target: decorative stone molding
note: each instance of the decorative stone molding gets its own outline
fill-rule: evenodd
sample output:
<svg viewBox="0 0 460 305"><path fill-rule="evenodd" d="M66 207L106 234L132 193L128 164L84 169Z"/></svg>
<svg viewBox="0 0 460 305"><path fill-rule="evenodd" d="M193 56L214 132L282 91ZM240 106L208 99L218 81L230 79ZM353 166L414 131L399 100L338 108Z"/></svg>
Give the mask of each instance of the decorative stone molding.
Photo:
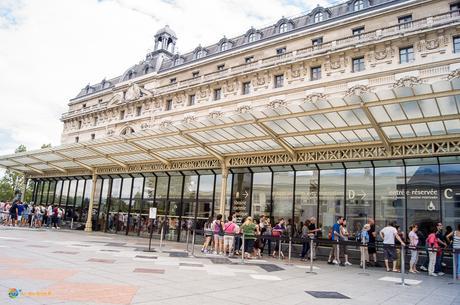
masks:
<svg viewBox="0 0 460 305"><path fill-rule="evenodd" d="M327 100L327 95L326 95L322 93L310 93L312 94L308 94L305 99L306 102L315 103L319 101Z"/></svg>
<svg viewBox="0 0 460 305"><path fill-rule="evenodd" d="M241 114L250 112L252 108L251 106L247 105L242 105L244 106L239 106L236 111Z"/></svg>
<svg viewBox="0 0 460 305"><path fill-rule="evenodd" d="M268 106L268 108L274 109L278 108L285 107L287 106L287 102L283 100L275 100L270 102L269 102L267 106Z"/></svg>
<svg viewBox="0 0 460 305"><path fill-rule="evenodd" d="M209 116L210 119L221 119L223 117L224 113L222 111L216 110L211 112L210 112L208 116Z"/></svg>
<svg viewBox="0 0 460 305"><path fill-rule="evenodd" d="M360 94L371 92L371 88L369 86L365 85L355 85L349 88L348 88L345 94L345 96L356 95L362 95Z"/></svg>
<svg viewBox="0 0 460 305"><path fill-rule="evenodd" d="M398 79L393 85L393 88L404 87L413 87L415 86L423 83L421 79L419 77L413 76L409 76Z"/></svg>
<svg viewBox="0 0 460 305"><path fill-rule="evenodd" d="M141 125L141 130L144 130L149 129L150 125L149 123L144 123L142 124Z"/></svg>
<svg viewBox="0 0 460 305"><path fill-rule="evenodd" d="M115 131L113 129L109 129L107 132L107 136L109 136L109 137L114 135Z"/></svg>
<svg viewBox="0 0 460 305"><path fill-rule="evenodd" d="M160 125L159 123L160 128L166 128L171 127L173 123L172 122L171 120L165 120L161 122L160 121Z"/></svg>
<svg viewBox="0 0 460 305"><path fill-rule="evenodd" d="M460 78L460 69L456 69L458 70L455 70L449 73L449 75L447 77L448 80L451 80L456 78Z"/></svg>
<svg viewBox="0 0 460 305"><path fill-rule="evenodd" d="M190 115L186 115L182 121L183 123L188 124L189 124L196 121L196 119L197 119L195 115L189 114Z"/></svg>

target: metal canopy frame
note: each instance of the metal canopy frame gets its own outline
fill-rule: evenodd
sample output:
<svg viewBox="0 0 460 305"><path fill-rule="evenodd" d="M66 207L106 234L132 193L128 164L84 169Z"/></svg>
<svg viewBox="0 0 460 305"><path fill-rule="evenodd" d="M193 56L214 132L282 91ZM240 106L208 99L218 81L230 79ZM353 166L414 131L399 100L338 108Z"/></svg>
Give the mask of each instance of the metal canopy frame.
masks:
<svg viewBox="0 0 460 305"><path fill-rule="evenodd" d="M22 172L31 177L70 175L76 172L87 173L105 169L105 174L110 174L110 167L126 170L147 164L152 164L152 171L159 170L193 170L192 160L201 160L206 163L201 168L214 168L235 164L228 160L245 156L259 156L284 153L295 163L304 161L298 154L312 151L324 154L325 162L330 155L332 163L335 158L330 152L335 149L345 148L381 147L387 157L403 157L394 147L403 143L431 142L460 139L460 78L454 78L429 84L416 84L409 87L399 87L373 92L366 90L344 96L325 96L320 94L315 98L306 95L304 99L283 100L247 105L236 105L233 111L202 116L189 116L177 121L165 120L149 129L133 134L116 137L109 137L82 143L66 144L62 146L4 156L0 156L0 166L15 171ZM431 155L427 149L426 156Z"/></svg>

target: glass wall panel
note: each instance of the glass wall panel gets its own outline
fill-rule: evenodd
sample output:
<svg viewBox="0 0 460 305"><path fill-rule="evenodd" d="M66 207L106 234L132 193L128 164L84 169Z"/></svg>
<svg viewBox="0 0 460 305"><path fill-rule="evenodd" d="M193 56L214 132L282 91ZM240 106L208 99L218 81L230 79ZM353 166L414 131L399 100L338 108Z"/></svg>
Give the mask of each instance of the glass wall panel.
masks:
<svg viewBox="0 0 460 305"><path fill-rule="evenodd" d="M102 186L102 194L101 199L99 204L98 215L98 230L105 232L107 228L107 216L108 200L110 197L110 189L111 179L109 178L105 178L107 179L103 179ZM113 217L112 220L113 222Z"/></svg>
<svg viewBox="0 0 460 305"><path fill-rule="evenodd" d="M399 224L404 228L406 227L405 218L405 178L404 167L380 167L375 168L375 219L376 229L379 230L386 226L391 222L394 221Z"/></svg>
<svg viewBox="0 0 460 305"><path fill-rule="evenodd" d="M345 171L342 169L329 169L320 171L320 182L319 205L319 209L318 226L322 228L323 237L326 237L333 224L336 222L338 216L344 216L344 195Z"/></svg>
<svg viewBox="0 0 460 305"><path fill-rule="evenodd" d="M373 168L355 168L355 169L346 169L346 213L347 226L349 233L355 235L361 231L363 227L367 222L369 218L373 218L373 185L374 173Z"/></svg>
<svg viewBox="0 0 460 305"><path fill-rule="evenodd" d="M100 230L99 226L98 225L98 220L99 214L98 216L99 210L101 193L102 189L102 184L103 180L99 178L99 179L96 180L95 199L94 197L92 216L92 224L93 230L97 230L96 231Z"/></svg>
<svg viewBox="0 0 460 305"><path fill-rule="evenodd" d="M294 171L290 171L286 172L274 172L273 183L273 204L272 217L273 223L278 222L279 219L284 218L287 225L291 224L291 231L297 232L292 220L293 204L293 198L294 176Z"/></svg>
<svg viewBox="0 0 460 305"><path fill-rule="evenodd" d="M42 190L41 201L45 206L48 206L48 199L49 183L51 182L47 181L44 181L42 186Z"/></svg>
<svg viewBox="0 0 460 305"><path fill-rule="evenodd" d="M133 179L133 186L131 202L131 207L129 216L128 221L129 228L128 233L133 235L137 235L139 231L142 221L141 217L141 213L142 207L141 208L143 189L144 181L144 177L138 177Z"/></svg>
<svg viewBox="0 0 460 305"><path fill-rule="evenodd" d="M153 230L155 231L157 230L157 226L156 220L151 221L149 218L149 207L157 207L157 205L154 201L155 193L156 177L155 176L151 177L145 177L145 184L143 194L143 198L141 209L141 218L140 231L140 235L145 236L149 236L151 227L153 224Z"/></svg>
<svg viewBox="0 0 460 305"><path fill-rule="evenodd" d="M77 186L77 190L75 198L74 211L74 221L82 222L82 206L84 193L85 185L85 181L87 180L78 180Z"/></svg>
<svg viewBox="0 0 460 305"><path fill-rule="evenodd" d="M444 226L451 226L455 230L457 226L460 222L460 164L451 164L447 165L440 165L441 177L441 183L442 205L442 211Z"/></svg>
<svg viewBox="0 0 460 305"><path fill-rule="evenodd" d="M196 224L197 229L204 229L204 224L208 218L212 215L213 197L214 179L215 175L205 175L201 176L200 175L199 195L198 199L196 215L197 215Z"/></svg>
<svg viewBox="0 0 460 305"><path fill-rule="evenodd" d="M47 201L49 204L53 204L55 199L54 200L55 195L56 185L56 181L50 181L49 184L48 197Z"/></svg>
<svg viewBox="0 0 460 305"><path fill-rule="evenodd" d="M244 218L248 216L249 212L250 205L249 205L251 193L251 173L236 173L232 175L234 176L233 182L232 207L232 213L235 217L236 222L240 224ZM216 200L215 215L219 210L219 200Z"/></svg>
<svg viewBox="0 0 460 305"><path fill-rule="evenodd" d="M86 182L83 198L83 200L81 212L81 216L80 221L82 222L86 222L87 218L89 205L91 197L93 184L91 179L87 179ZM94 220L97 212L97 208L93 207L95 206L93 205L92 215L92 219ZM96 198L94 199L98 200L99 199L96 193Z"/></svg>
<svg viewBox="0 0 460 305"><path fill-rule="evenodd" d="M54 198L53 203L57 205L61 204L60 203L61 194L63 182L62 180L58 180L60 181L56 181L55 195Z"/></svg>
<svg viewBox="0 0 460 305"><path fill-rule="evenodd" d="M254 173L253 176L252 204L251 212L253 217L258 219L261 215L270 216L271 212L271 192L272 172L265 172L263 173Z"/></svg>
<svg viewBox="0 0 460 305"><path fill-rule="evenodd" d="M407 198L407 219L408 225L415 223L419 225L419 231L426 236L429 231L431 226L435 226L436 222L440 221L440 207L439 184L439 169L438 165L425 165L421 166L406 166Z"/></svg>
<svg viewBox="0 0 460 305"><path fill-rule="evenodd" d="M168 193L168 185L169 177L165 176L161 176L157 178L158 180L156 188L156 195L155 200L157 208L157 214L160 215L164 216L166 213L166 200Z"/></svg>
<svg viewBox="0 0 460 305"><path fill-rule="evenodd" d="M60 199L60 205L62 208L66 208L67 196L68 198L69 184L70 184L69 180L65 180L64 182L63 180L63 186L62 195ZM65 212L67 212L66 210Z"/></svg>
<svg viewBox="0 0 460 305"><path fill-rule="evenodd" d="M74 211L75 203L75 198L77 186L77 181L79 180L71 180L70 183L69 190L69 194L67 199L66 208L66 219L69 220L73 219L75 222L75 209Z"/></svg>
<svg viewBox="0 0 460 305"><path fill-rule="evenodd" d="M180 206L181 202L182 188L184 180L184 176L171 176L170 181L170 187L168 204L167 209L167 223L165 235L166 239L171 240L176 240L178 235L180 222L179 215L180 217Z"/></svg>
<svg viewBox="0 0 460 305"><path fill-rule="evenodd" d="M133 178L123 178L122 188L120 202L119 200L118 221L117 232L121 234L125 234L127 232L128 220L128 214L130 202L131 190L133 183Z"/></svg>
<svg viewBox="0 0 460 305"><path fill-rule="evenodd" d="M114 178L116 179L112 179L112 183L111 194L109 203L109 207L108 220L107 230L111 232L116 232L117 230L121 225L119 224L120 220L119 214L120 210L120 195L122 183L122 179L120 178Z"/></svg>
<svg viewBox="0 0 460 305"><path fill-rule="evenodd" d="M303 223L308 219L312 217L317 218L317 206L318 184L318 173L317 169L312 171L300 171L296 172L295 206L294 207L294 221L298 229L301 230Z"/></svg>

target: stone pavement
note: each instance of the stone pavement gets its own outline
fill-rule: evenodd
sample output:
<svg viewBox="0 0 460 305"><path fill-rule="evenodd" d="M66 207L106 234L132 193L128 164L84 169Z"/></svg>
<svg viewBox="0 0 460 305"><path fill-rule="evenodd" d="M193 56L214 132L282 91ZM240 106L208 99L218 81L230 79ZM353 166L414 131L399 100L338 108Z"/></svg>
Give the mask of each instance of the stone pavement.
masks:
<svg viewBox="0 0 460 305"><path fill-rule="evenodd" d="M58 231L0 227L0 305L7 304L69 304L82 305L105 304L220 304L350 304L354 305L365 304L425 304L429 305L460 304L460 283L453 284L449 276L434 278L423 275L407 276L413 285L409 287L402 287L395 284L399 279L400 274L383 272L383 268L369 270L369 275L361 275L358 266L338 267L315 261L315 274L306 274L306 264L294 259L291 264L273 259L247 261L243 266L239 259L225 259L216 255L203 256L197 246L195 254L199 257L189 257L184 250L185 244L167 243L162 252L145 252L149 241L141 238L77 231ZM154 248L158 250L158 241L153 241ZM341 296L346 298L333 299Z"/></svg>

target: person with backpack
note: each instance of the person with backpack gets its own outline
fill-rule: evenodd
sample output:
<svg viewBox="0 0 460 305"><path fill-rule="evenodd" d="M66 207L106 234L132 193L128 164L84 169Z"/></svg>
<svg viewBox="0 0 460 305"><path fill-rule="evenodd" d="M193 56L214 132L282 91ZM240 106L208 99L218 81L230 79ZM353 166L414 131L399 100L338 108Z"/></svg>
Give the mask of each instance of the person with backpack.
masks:
<svg viewBox="0 0 460 305"><path fill-rule="evenodd" d="M239 229L238 225L233 222L233 218L230 214L230 216L228 216L228 220L224 225L224 234L225 232L224 238L224 242L223 246L224 254L228 253L228 256L233 256L234 248L234 235L239 233Z"/></svg>
<svg viewBox="0 0 460 305"><path fill-rule="evenodd" d="M52 209L51 220L51 225L52 229L58 229L57 223L58 221L58 212L59 214L58 208L54 205Z"/></svg>
<svg viewBox="0 0 460 305"><path fill-rule="evenodd" d="M213 233L214 239L214 254L223 254L223 239L225 234L224 231L222 220L222 215L218 214L211 227Z"/></svg>
<svg viewBox="0 0 460 305"><path fill-rule="evenodd" d="M333 245L331 250L329 254L328 264L336 264L334 265L340 264L341 266L345 266L343 262L341 263L340 257L341 259L344 255L343 251L342 253L343 247L339 247L339 241L344 238L343 237L341 228L344 219L342 215L337 218L337 222L333 225L331 232L331 236L330 237L332 241L337 241Z"/></svg>
<svg viewBox="0 0 460 305"><path fill-rule="evenodd" d="M18 217L18 204L16 200L14 200L9 210L10 217L12 226L14 227L16 224Z"/></svg>
<svg viewBox="0 0 460 305"><path fill-rule="evenodd" d="M356 240L361 243L360 249L361 255L361 260L360 267L363 267L363 263L367 265L369 262L369 256L367 246L369 242L369 236L370 224L366 223L368 224L365 224L362 230L359 234L359 238Z"/></svg>
<svg viewBox="0 0 460 305"><path fill-rule="evenodd" d="M428 236L426 240L426 244L429 257L428 271L428 275L431 276L438 276L438 275L435 271L436 260L439 252L439 257L440 255L440 249L437 236L436 235L437 229L438 228L435 227L431 228L431 232Z"/></svg>
<svg viewBox="0 0 460 305"><path fill-rule="evenodd" d="M254 245L256 239L256 235L258 236L260 235L259 226L255 224L252 218L253 217L248 216L245 221L242 225L241 228L241 232L243 233L244 237L244 249L241 249L244 251L244 255L246 258L257 257L257 254ZM252 257L251 255L250 253L252 253Z"/></svg>
<svg viewBox="0 0 460 305"><path fill-rule="evenodd" d="M281 218L278 223L272 230L272 236L275 237L275 247L272 256L275 257L276 257L277 252L280 252L278 253L284 260L284 255L282 251L279 251L280 243L280 239L284 234L286 232L286 228L284 224L285 222L283 218Z"/></svg>
<svg viewBox="0 0 460 305"><path fill-rule="evenodd" d="M213 220L212 217L209 217L205 223L204 226L204 242L202 247L201 252L206 254L207 253L209 252L209 248L211 245L213 234L211 227L212 225Z"/></svg>

